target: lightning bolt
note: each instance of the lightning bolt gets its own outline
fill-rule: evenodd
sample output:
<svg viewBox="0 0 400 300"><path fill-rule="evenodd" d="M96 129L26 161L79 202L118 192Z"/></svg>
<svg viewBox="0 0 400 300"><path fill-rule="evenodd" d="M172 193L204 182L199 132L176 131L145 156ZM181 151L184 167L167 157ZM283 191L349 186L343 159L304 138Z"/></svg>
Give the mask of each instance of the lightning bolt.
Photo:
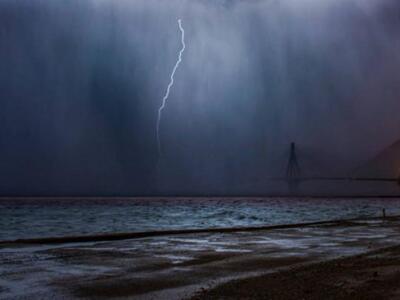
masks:
<svg viewBox="0 0 400 300"><path fill-rule="evenodd" d="M177 70L182 60L182 56L184 51L185 51L186 46L185 41L185 32L183 26L182 28L182 23L181 19L178 19L178 25L181 32L181 41L182 47L180 51L179 52L177 61L174 67L170 76L170 81L167 88L166 92L162 100L162 103L158 111L157 126L157 138L158 152L160 157L162 153L160 137L160 125L161 121L162 113L166 105L170 92L171 89L174 83L174 77Z"/></svg>

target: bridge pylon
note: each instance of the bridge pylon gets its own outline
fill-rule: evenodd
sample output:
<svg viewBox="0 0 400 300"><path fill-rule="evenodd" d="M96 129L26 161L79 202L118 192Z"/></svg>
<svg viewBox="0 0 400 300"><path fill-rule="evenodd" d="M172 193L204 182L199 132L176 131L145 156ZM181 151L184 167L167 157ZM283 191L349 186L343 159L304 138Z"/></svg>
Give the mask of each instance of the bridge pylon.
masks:
<svg viewBox="0 0 400 300"><path fill-rule="evenodd" d="M286 179L289 186L290 193L291 192L296 192L296 191L298 187L301 175L301 169L298 160L296 152L296 145L293 141L290 146L290 153L286 171Z"/></svg>

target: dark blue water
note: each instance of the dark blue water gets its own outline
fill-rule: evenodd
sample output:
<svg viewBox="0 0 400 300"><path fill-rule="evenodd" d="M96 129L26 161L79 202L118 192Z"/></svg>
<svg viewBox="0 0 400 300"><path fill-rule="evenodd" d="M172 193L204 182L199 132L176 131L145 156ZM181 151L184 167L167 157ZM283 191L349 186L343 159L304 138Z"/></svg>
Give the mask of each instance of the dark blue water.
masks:
<svg viewBox="0 0 400 300"><path fill-rule="evenodd" d="M307 199L285 198L180 198L161 199L157 198L126 199L116 198L98 199L76 198L74 199L28 199L0 200L0 240L9 240L19 238L24 238L117 232L138 231L189 228L206 228L281 224L366 216L378 216L384 206L389 214L400 214L400 199Z"/></svg>

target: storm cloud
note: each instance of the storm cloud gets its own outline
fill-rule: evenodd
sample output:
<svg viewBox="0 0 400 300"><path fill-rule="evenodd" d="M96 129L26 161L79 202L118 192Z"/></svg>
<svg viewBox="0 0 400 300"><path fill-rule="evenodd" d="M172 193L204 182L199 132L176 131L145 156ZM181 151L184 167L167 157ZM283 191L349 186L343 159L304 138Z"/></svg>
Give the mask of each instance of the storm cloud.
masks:
<svg viewBox="0 0 400 300"><path fill-rule="evenodd" d="M0 9L0 193L6 195L26 194L125 195L205 193L238 191L240 186L271 176L284 174L290 141L296 141L303 169L310 174L345 174L400 137L400 4L395 0L267 0L263 1L161 0L83 0L61 1L39 0L1 0ZM159 107L180 47L180 33L177 24L178 17L182 19L186 35L186 49L162 118L161 137L164 153L157 173L156 119Z"/></svg>

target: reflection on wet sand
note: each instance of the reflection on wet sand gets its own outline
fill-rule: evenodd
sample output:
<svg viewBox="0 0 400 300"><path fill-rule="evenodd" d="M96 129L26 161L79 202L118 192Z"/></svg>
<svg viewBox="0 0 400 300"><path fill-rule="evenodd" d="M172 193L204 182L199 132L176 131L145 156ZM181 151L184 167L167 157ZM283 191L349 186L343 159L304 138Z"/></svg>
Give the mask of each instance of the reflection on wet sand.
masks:
<svg viewBox="0 0 400 300"><path fill-rule="evenodd" d="M205 233L181 235L171 235L128 240L53 245L2 245L0 249L0 290L3 298L20 296L36 298L47 297L51 294L55 297L73 298L130 297L145 299L157 298L174 299L189 297L203 287L211 287L236 278L243 278L277 271L283 268L363 253L396 244L400 237L400 219L395 217L386 220L342 222L295 228L224 233Z"/></svg>

